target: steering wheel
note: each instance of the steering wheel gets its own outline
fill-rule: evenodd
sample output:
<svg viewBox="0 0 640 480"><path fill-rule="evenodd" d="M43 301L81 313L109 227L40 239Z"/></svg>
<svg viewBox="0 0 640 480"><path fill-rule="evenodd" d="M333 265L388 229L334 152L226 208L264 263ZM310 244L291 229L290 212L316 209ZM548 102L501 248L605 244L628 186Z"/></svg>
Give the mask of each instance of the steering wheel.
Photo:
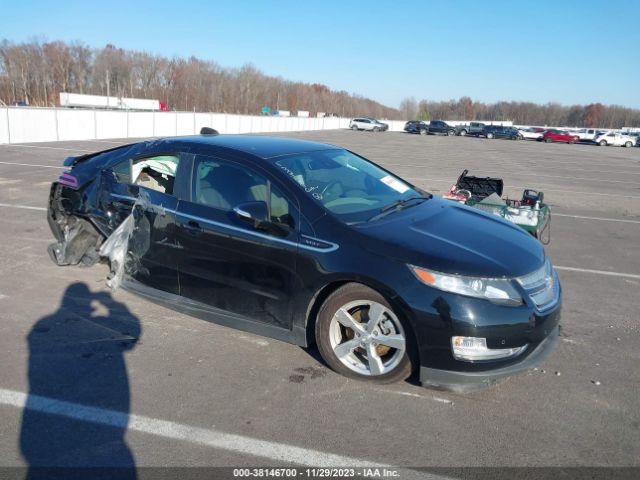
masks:
<svg viewBox="0 0 640 480"><path fill-rule="evenodd" d="M334 181L330 181L321 191L320 194L324 197L328 190L329 192L330 188L336 185L340 185L340 182L336 180L332 180Z"/></svg>

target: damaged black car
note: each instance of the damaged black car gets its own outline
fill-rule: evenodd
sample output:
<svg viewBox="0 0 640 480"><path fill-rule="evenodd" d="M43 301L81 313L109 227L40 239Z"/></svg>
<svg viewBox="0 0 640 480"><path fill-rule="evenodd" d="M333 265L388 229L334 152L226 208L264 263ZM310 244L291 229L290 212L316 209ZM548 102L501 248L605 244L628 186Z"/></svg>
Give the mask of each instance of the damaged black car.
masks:
<svg viewBox="0 0 640 480"><path fill-rule="evenodd" d="M327 365L345 376L376 382L392 382L408 378L415 371L424 385L460 390L480 388L539 364L558 340L562 288L541 244L525 231L494 215L434 196L353 152L332 145L284 138L236 135L202 135L146 141L64 160L68 170L52 185L47 218L56 240L48 250L57 265L91 265L104 260L110 265L109 286L124 288L169 307L209 321L304 346L316 344Z"/></svg>

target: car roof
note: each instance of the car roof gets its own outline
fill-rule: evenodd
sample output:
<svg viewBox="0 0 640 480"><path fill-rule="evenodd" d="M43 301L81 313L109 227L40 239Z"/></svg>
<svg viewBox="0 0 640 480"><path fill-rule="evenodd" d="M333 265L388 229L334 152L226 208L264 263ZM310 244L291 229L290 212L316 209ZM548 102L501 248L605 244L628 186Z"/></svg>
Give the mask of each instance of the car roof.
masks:
<svg viewBox="0 0 640 480"><path fill-rule="evenodd" d="M160 140L168 143L177 142L189 144L224 148L238 151L256 156L265 159L287 155L317 151L336 149L341 149L334 145L310 141L280 137L257 135L245 135L228 134L224 135L201 135L167 138Z"/></svg>

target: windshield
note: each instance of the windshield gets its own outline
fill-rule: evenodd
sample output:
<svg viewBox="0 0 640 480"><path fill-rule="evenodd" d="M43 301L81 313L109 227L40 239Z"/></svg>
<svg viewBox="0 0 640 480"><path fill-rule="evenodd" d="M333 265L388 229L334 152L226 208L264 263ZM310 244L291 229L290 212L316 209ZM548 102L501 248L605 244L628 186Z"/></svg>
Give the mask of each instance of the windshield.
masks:
<svg viewBox="0 0 640 480"><path fill-rule="evenodd" d="M274 163L313 199L346 223L365 221L381 211L380 209L400 200L413 196L420 196L426 193L411 187L407 183L376 166L363 158L345 150L336 149L299 154L282 158Z"/></svg>

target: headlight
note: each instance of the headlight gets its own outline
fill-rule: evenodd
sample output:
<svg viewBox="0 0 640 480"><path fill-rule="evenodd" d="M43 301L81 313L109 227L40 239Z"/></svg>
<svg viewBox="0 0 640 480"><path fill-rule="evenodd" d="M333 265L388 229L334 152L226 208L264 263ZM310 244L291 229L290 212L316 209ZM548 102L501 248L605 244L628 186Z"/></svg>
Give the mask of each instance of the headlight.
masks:
<svg viewBox="0 0 640 480"><path fill-rule="evenodd" d="M422 283L441 290L458 294L472 297L485 299L497 304L517 306L523 303L522 297L517 291L510 280L474 277L445 274L410 265L410 268L414 274Z"/></svg>

